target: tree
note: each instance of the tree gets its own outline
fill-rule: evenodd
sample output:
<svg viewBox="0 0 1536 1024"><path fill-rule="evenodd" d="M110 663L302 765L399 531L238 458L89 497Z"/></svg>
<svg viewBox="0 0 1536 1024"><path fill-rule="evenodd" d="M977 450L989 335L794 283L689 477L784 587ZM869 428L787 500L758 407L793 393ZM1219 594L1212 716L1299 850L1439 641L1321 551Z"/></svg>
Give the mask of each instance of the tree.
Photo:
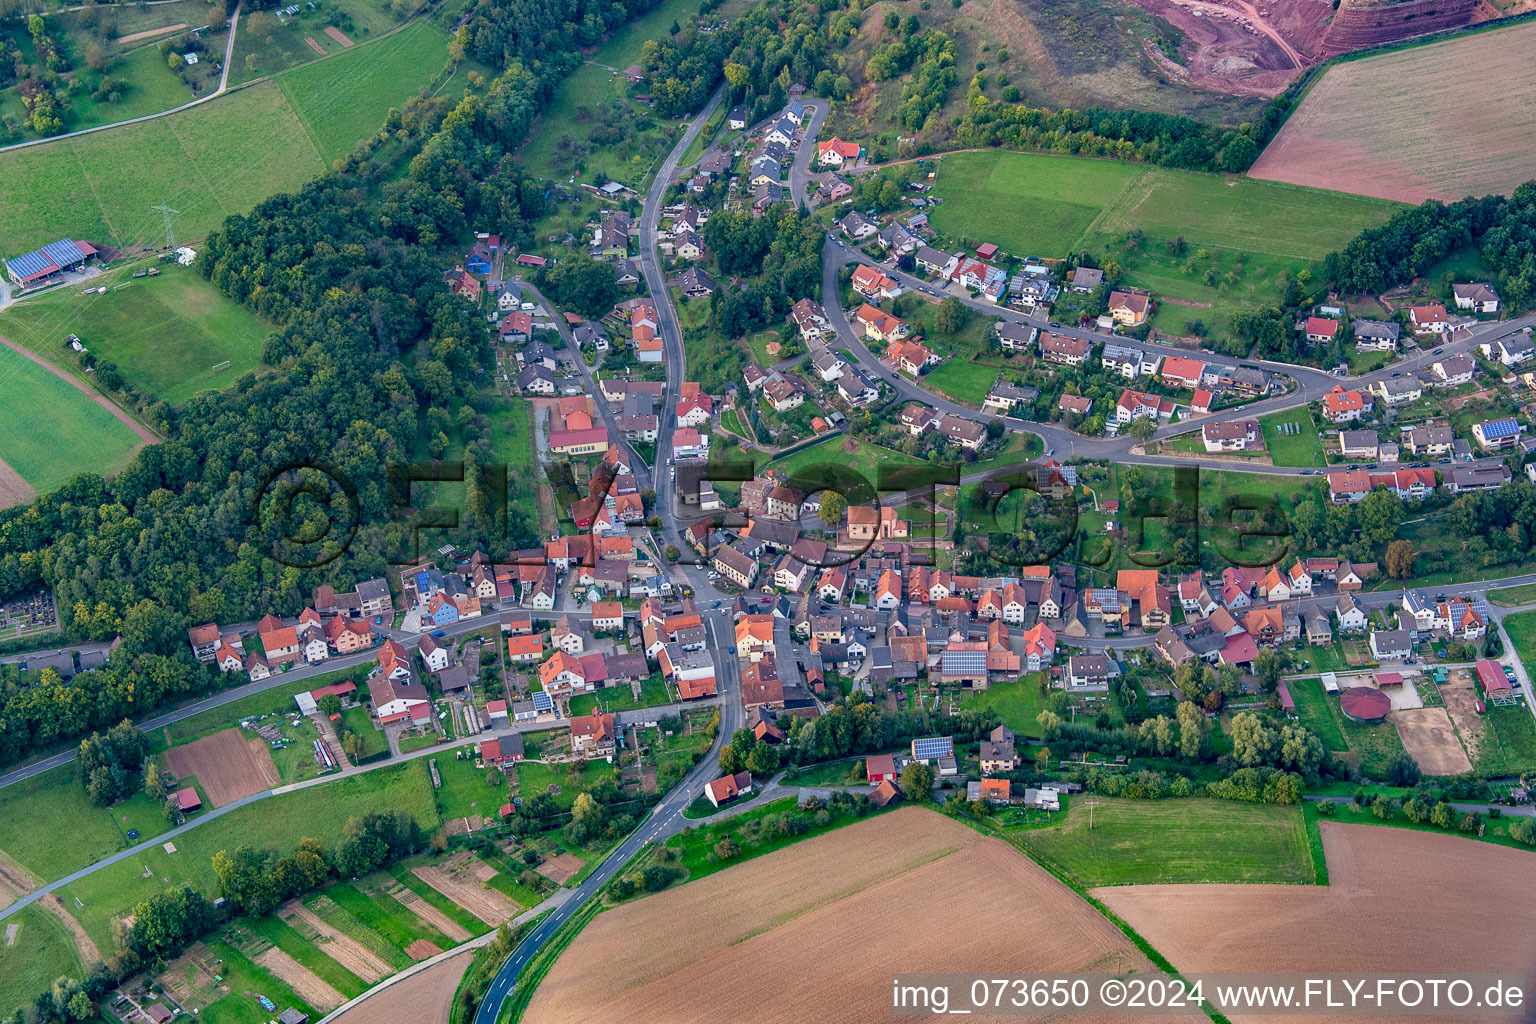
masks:
<svg viewBox="0 0 1536 1024"><path fill-rule="evenodd" d="M779 755L776 748L764 740L759 739L754 745L746 760L747 769L755 776L762 777L771 776L779 767Z"/></svg>
<svg viewBox="0 0 1536 1024"><path fill-rule="evenodd" d="M146 766L144 780L144 792L152 801L159 802L165 799L167 795L167 788L157 763L152 761Z"/></svg>
<svg viewBox="0 0 1536 1024"><path fill-rule="evenodd" d="M1384 559L1386 572L1392 579L1409 579L1413 574L1413 567L1415 552L1411 541L1404 539L1390 541L1386 549Z"/></svg>
<svg viewBox="0 0 1536 1024"><path fill-rule="evenodd" d="M1394 786L1411 787L1418 783L1421 773L1416 761L1406 752L1399 752L1392 757L1387 766L1386 773L1388 783Z"/></svg>
<svg viewBox="0 0 1536 1024"><path fill-rule="evenodd" d="M970 318L969 308L958 297L950 296L942 301L935 310L933 316L933 326L935 331L942 334L953 335L964 329Z"/></svg>
<svg viewBox="0 0 1536 1024"><path fill-rule="evenodd" d="M746 756L729 744L722 747L719 757L719 766L722 774L733 775L745 769Z"/></svg>
<svg viewBox="0 0 1536 1024"><path fill-rule="evenodd" d="M1258 715L1252 712L1243 712L1234 717L1229 731L1233 750L1233 758L1240 764L1247 766L1266 764L1273 758L1279 737L1274 730L1270 729Z"/></svg>
<svg viewBox="0 0 1536 1024"><path fill-rule="evenodd" d="M841 520L847 505L846 499L837 491L823 491L820 497L819 518L830 527L837 527Z"/></svg>
<svg viewBox="0 0 1536 1024"><path fill-rule="evenodd" d="M340 698L336 693L326 693L316 703L317 709L328 719L340 714L342 710Z"/></svg>
<svg viewBox="0 0 1536 1024"><path fill-rule="evenodd" d="M901 775L901 790L907 799L920 802L931 801L935 776L934 769L917 761L911 761L904 768Z"/></svg>
<svg viewBox="0 0 1536 1024"><path fill-rule="evenodd" d="M140 777L148 751L148 739L132 722L125 719L105 734L95 733L80 744L78 759L80 773L89 796L99 806L108 806L124 798L139 787Z"/></svg>
<svg viewBox="0 0 1536 1024"><path fill-rule="evenodd" d="M718 841L713 848L713 852L716 858L723 861L733 859L740 854L740 846L728 836Z"/></svg>
<svg viewBox="0 0 1536 1024"><path fill-rule="evenodd" d="M212 4L206 16L208 29L212 32L223 31L228 25L228 15L222 4Z"/></svg>
<svg viewBox="0 0 1536 1024"><path fill-rule="evenodd" d="M1150 416L1134 418L1126 429L1131 436L1141 442L1145 442L1151 439L1157 429L1157 420Z"/></svg>
<svg viewBox="0 0 1536 1024"><path fill-rule="evenodd" d="M1254 663L1255 671L1265 691L1272 691L1276 689L1283 673L1283 664L1279 655L1273 650L1266 648L1259 651Z"/></svg>
<svg viewBox="0 0 1536 1024"><path fill-rule="evenodd" d="M1186 700L1179 703L1176 711L1179 727L1179 748L1182 756L1189 759L1198 757L1203 742L1206 720L1200 709L1190 701Z"/></svg>

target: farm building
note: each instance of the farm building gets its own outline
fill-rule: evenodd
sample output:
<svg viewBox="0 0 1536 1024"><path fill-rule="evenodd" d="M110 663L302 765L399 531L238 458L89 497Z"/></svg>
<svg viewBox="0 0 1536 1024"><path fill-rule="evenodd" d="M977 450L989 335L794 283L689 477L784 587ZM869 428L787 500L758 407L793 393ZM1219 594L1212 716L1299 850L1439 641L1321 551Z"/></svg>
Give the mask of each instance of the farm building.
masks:
<svg viewBox="0 0 1536 1024"><path fill-rule="evenodd" d="M180 810L184 813L189 813L200 809L202 805L201 800L195 788L186 786L175 793L175 799Z"/></svg>
<svg viewBox="0 0 1536 1024"><path fill-rule="evenodd" d="M68 271L80 271L97 253L96 247L87 242L78 242L68 239L63 239L44 246L40 249L6 261L7 275L19 289L38 287L51 283L60 275Z"/></svg>
<svg viewBox="0 0 1536 1024"><path fill-rule="evenodd" d="M1369 686L1356 686L1345 690L1341 696L1341 708L1346 716L1355 721L1365 723L1371 723L1383 720L1391 709L1391 699L1379 689Z"/></svg>

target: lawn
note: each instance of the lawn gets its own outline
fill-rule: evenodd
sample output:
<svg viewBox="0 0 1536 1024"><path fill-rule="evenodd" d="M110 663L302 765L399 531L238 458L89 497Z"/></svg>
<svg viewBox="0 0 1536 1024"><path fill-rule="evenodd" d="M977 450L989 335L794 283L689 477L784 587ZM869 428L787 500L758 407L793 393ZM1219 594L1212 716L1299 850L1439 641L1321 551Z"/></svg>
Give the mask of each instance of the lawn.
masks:
<svg viewBox="0 0 1536 1024"><path fill-rule="evenodd" d="M168 117L7 153L0 157L0 206L7 214L0 222L0 252L20 253L63 236L124 248L136 245L163 245L166 237L162 213L151 208L164 203L176 211L171 223L177 241L200 238L232 214L248 212L257 202L277 192L294 189L320 174L326 166L277 84L268 81Z"/></svg>
<svg viewBox="0 0 1536 1024"><path fill-rule="evenodd" d="M1497 763L1493 750L1488 750L1486 737L1484 741L1484 751L1479 759L1479 769L1503 775L1519 775L1536 771L1536 720L1525 706L1489 707L1485 715L1486 723L1496 739Z"/></svg>
<svg viewBox="0 0 1536 1024"><path fill-rule="evenodd" d="M1492 603L1506 607L1514 607L1525 604L1536 602L1536 584L1497 589L1489 592L1488 597Z"/></svg>
<svg viewBox="0 0 1536 1024"><path fill-rule="evenodd" d="M129 846L126 831L138 830L141 841L167 829L159 807L141 793L108 810L92 805L76 776L73 764L63 765L0 789L0 851L45 882L54 880Z"/></svg>
<svg viewBox="0 0 1536 1024"><path fill-rule="evenodd" d="M522 509L530 524L538 523L537 487L542 475L534 455L532 404L528 399L487 397L493 403L487 408L493 424L491 439L491 455L496 462L508 468L508 505Z"/></svg>
<svg viewBox="0 0 1536 1024"><path fill-rule="evenodd" d="M1057 866L1086 886L1168 883L1236 882L1309 883L1314 875L1300 808L1293 806L1267 805L1203 799L1134 800L1091 797L1074 799L1059 826L1025 831L1014 838L1029 852Z"/></svg>
<svg viewBox="0 0 1536 1024"><path fill-rule="evenodd" d="M57 918L36 906L29 906L6 919L0 929L0 934L13 925L18 928L13 946L0 946L4 951L0 956L0 1005L7 1013L30 1003L36 997L47 992L55 979L62 976L81 977L82 968L72 940Z"/></svg>
<svg viewBox="0 0 1536 1024"><path fill-rule="evenodd" d="M216 883L210 864L215 852L246 844L289 853L303 837L315 838L329 846L335 843L348 819L383 807L412 815L430 831L440 825L424 758L399 765L385 767L268 799L225 814L171 840L175 853L157 845L134 857L101 869L59 890L64 901L99 946L111 949L111 920L130 913L134 904L174 883L187 882L213 895ZM73 901L78 898L84 906L76 908Z"/></svg>
<svg viewBox="0 0 1536 1024"><path fill-rule="evenodd" d="M921 378L921 386L960 402L979 407L999 375L998 367L973 362L963 354L956 353Z"/></svg>
<svg viewBox="0 0 1536 1024"><path fill-rule="evenodd" d="M12 349L0 345L0 399L7 411L0 419L0 458L39 493L50 491L80 473L110 474L122 468L141 442L138 436L114 415L68 381Z"/></svg>
<svg viewBox="0 0 1536 1024"><path fill-rule="evenodd" d="M1515 613L1504 618L1502 625L1528 674L1536 672L1536 611Z"/></svg>
<svg viewBox="0 0 1536 1024"><path fill-rule="evenodd" d="M786 815L796 813L797 797L792 796L774 800L764 805L714 823L694 827L668 840L667 846L682 849L682 865L688 872L691 881L724 868L849 824L859 819L849 815L836 816L825 826L811 828L797 835L783 834L771 840L750 839L743 829L772 814ZM728 861L715 860L712 855L716 843L727 837L735 841L741 849L741 854Z"/></svg>
<svg viewBox="0 0 1536 1024"><path fill-rule="evenodd" d="M591 714L598 707L607 712L661 706L671 702L671 697L664 682L659 675L653 675L642 682L640 700L634 701L631 688L627 685L606 687L595 693L578 695L570 699L570 712L572 716Z"/></svg>
<svg viewBox="0 0 1536 1024"><path fill-rule="evenodd" d="M437 804L444 821L472 816L495 817L499 808L510 800L509 788L500 773L493 776L488 770L475 768L473 758L465 747L466 756L462 758L452 756L455 751L445 751L435 758L442 784L436 793ZM497 785L486 784L488 777L497 779Z"/></svg>
<svg viewBox="0 0 1536 1024"><path fill-rule="evenodd" d="M962 698L962 707L990 707L1000 715L1003 722L1021 736L1039 736L1043 734L1036 719L1045 706L1045 698L1040 691L1041 674L1029 673L1018 679L994 684L982 691L966 690Z"/></svg>
<svg viewBox="0 0 1536 1024"><path fill-rule="evenodd" d="M1275 465L1293 467L1322 467L1326 465L1318 429L1308 409L1304 407L1260 417L1259 421L1262 428L1265 444ZM1295 432L1281 433L1282 426Z"/></svg>
<svg viewBox="0 0 1536 1024"><path fill-rule="evenodd" d="M359 680L367 674L367 665L288 682L241 698L220 707L205 711L181 720L166 727L174 744L181 744L213 734L248 718L258 719L271 713L284 713L297 709L293 699L297 693L311 690L349 678ZM157 744L164 732L157 729L151 736Z"/></svg>
<svg viewBox="0 0 1536 1024"><path fill-rule="evenodd" d="M61 367L72 368L75 362L67 346L68 336L74 333L93 354L117 365L128 384L175 405L208 388L227 387L259 364L263 342L274 327L225 296L195 270L165 263L159 276L135 278L124 268L92 283L109 289L106 294L80 294L73 289L57 289L12 306L0 315L0 333Z"/></svg>
<svg viewBox="0 0 1536 1024"><path fill-rule="evenodd" d="M382 729L378 728L365 707L360 705L342 710L341 724L345 729L362 737L363 746L361 755L364 759L388 749L388 741Z"/></svg>
<svg viewBox="0 0 1536 1024"><path fill-rule="evenodd" d="M441 28L423 20L365 46L355 46L325 60L314 62L279 76L280 87L325 162L346 156L365 138L379 131L390 108L399 106L409 96L426 87L447 62L447 40Z"/></svg>
<svg viewBox="0 0 1536 1024"><path fill-rule="evenodd" d="M1323 689L1320 681L1317 677L1287 681L1286 686L1295 703L1300 723L1314 733L1331 750L1342 753L1349 748L1338 719L1338 712L1331 706L1332 701Z"/></svg>
<svg viewBox="0 0 1536 1024"><path fill-rule="evenodd" d="M518 765L519 795L526 801L537 795L550 791L550 786L558 786L559 792L552 794L555 802L562 809L568 808L574 803L576 796L602 778L615 772L614 766L605 761L588 761L579 773L572 775L567 769L567 765L548 765L541 762L524 761Z"/></svg>

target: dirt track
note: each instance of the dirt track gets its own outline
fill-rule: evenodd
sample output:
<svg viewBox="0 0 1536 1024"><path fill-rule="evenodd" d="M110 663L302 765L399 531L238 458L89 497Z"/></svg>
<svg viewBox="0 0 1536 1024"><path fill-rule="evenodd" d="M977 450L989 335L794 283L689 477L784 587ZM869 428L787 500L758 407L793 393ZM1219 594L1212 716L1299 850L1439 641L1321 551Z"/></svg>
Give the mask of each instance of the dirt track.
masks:
<svg viewBox="0 0 1536 1024"><path fill-rule="evenodd" d="M276 786L281 781L265 741L258 739L248 739L238 727L231 727L197 741L169 749L166 754L167 764L178 777L195 776L212 806L217 807Z"/></svg>
<svg viewBox="0 0 1536 1024"><path fill-rule="evenodd" d="M146 30L115 38L113 42L117 44L127 44L186 29L186 22Z"/></svg>
<svg viewBox="0 0 1536 1024"><path fill-rule="evenodd" d="M1523 913L1513 911L1536 900L1536 854L1456 837L1397 828L1321 822L1330 879L1329 887L1258 885L1162 885L1101 888L1093 892L1182 971L1275 973L1317 971L1363 973L1490 972L1536 961L1536 938ZM1247 1016L1240 1020L1295 1020ZM1415 1022L1449 1018L1414 1017Z"/></svg>
<svg viewBox="0 0 1536 1024"><path fill-rule="evenodd" d="M677 888L602 913L585 928L541 984L524 1018L546 1024L624 1020L682 1022L874 1021L889 1017L891 971L950 972L985 970L1044 973L1146 967L1146 961L1110 922L1018 851L928 810L904 809L817 837ZM1198 1014L1160 1020L1204 1020Z"/></svg>
<svg viewBox="0 0 1536 1024"><path fill-rule="evenodd" d="M473 954L467 951L426 969L387 988L349 1009L336 1018L335 1024L447 1024L454 991Z"/></svg>
<svg viewBox="0 0 1536 1024"><path fill-rule="evenodd" d="M254 962L264 967L293 989L299 996L316 1009L326 1011L342 1004L345 1000L339 992L285 952L275 947L271 947L254 957Z"/></svg>
<svg viewBox="0 0 1536 1024"><path fill-rule="evenodd" d="M82 962L87 965L103 961L103 956L94 942L75 918L67 910L56 893L49 893L38 900L38 905L57 918L70 934Z"/></svg>
<svg viewBox="0 0 1536 1024"><path fill-rule="evenodd" d="M322 936L322 941L315 942L319 948L343 967L365 982L374 983L393 973L392 967L381 958L350 937L340 932L298 901L291 901L279 909L279 916L286 921L297 918Z"/></svg>

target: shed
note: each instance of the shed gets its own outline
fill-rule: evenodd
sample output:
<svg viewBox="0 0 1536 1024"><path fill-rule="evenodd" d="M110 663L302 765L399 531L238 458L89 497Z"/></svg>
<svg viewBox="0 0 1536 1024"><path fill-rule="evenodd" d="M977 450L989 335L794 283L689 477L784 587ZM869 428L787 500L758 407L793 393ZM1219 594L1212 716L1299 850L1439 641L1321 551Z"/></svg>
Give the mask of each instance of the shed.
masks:
<svg viewBox="0 0 1536 1024"><path fill-rule="evenodd" d="M179 808L182 812L187 813L199 810L202 806L200 797L194 787L184 787L174 794Z"/></svg>

